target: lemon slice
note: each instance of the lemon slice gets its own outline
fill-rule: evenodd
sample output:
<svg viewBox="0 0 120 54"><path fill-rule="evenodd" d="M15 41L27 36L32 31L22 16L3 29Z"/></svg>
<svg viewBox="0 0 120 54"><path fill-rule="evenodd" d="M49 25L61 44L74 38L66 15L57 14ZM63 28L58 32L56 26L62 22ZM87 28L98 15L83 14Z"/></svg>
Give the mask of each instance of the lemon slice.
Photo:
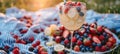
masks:
<svg viewBox="0 0 120 54"><path fill-rule="evenodd" d="M51 46L55 44L55 42L53 41L48 42L46 44L47 46Z"/></svg>
<svg viewBox="0 0 120 54"><path fill-rule="evenodd" d="M46 36L47 35L51 35L51 29L48 27L47 27L44 32Z"/></svg>
<svg viewBox="0 0 120 54"><path fill-rule="evenodd" d="M65 47L64 46L60 44L56 44L54 47L54 50L57 51L61 51L65 49Z"/></svg>

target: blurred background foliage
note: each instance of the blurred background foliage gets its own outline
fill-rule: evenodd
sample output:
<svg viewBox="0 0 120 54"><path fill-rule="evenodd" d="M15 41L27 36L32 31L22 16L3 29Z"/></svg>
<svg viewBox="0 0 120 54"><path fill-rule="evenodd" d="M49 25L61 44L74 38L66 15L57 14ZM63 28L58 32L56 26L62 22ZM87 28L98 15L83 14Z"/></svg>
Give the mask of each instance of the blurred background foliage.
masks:
<svg viewBox="0 0 120 54"><path fill-rule="evenodd" d="M14 6L19 8L23 8L29 11L30 9L30 11L34 11L38 10L42 8L46 8L49 7L54 6L59 3L63 1L64 0L0 0L0 12L5 12L5 9L10 7L14 7ZM81 1L86 3L87 4L87 8L90 9L92 9L98 12L103 13L120 13L120 0L72 0L75 1Z"/></svg>

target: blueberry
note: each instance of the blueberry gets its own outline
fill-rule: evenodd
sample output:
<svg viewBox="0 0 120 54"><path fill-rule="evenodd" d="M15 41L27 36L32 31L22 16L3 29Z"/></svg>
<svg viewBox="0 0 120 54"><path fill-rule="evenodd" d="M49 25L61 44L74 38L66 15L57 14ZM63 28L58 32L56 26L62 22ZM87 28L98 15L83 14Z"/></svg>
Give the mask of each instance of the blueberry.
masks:
<svg viewBox="0 0 120 54"><path fill-rule="evenodd" d="M89 51L89 47L85 47L85 50L88 51Z"/></svg>
<svg viewBox="0 0 120 54"><path fill-rule="evenodd" d="M70 43L69 43L65 45L65 47L70 48Z"/></svg>
<svg viewBox="0 0 120 54"><path fill-rule="evenodd" d="M103 45L107 44L106 43L106 40L102 40L101 43Z"/></svg>
<svg viewBox="0 0 120 54"><path fill-rule="evenodd" d="M84 33L84 37L87 38L88 36L88 34L86 33Z"/></svg>
<svg viewBox="0 0 120 54"><path fill-rule="evenodd" d="M80 45L80 48L84 48L85 46L84 45Z"/></svg>
<svg viewBox="0 0 120 54"><path fill-rule="evenodd" d="M85 47L81 48L81 52L85 52L85 48L83 48Z"/></svg>
<svg viewBox="0 0 120 54"><path fill-rule="evenodd" d="M81 38L77 39L82 41L84 39L80 37Z"/></svg>
<svg viewBox="0 0 120 54"><path fill-rule="evenodd" d="M38 53L38 49L34 49L33 51L34 53Z"/></svg>
<svg viewBox="0 0 120 54"><path fill-rule="evenodd" d="M93 48L89 48L89 51L92 52L93 52Z"/></svg>
<svg viewBox="0 0 120 54"><path fill-rule="evenodd" d="M61 41L61 44L64 45L64 41Z"/></svg>
<svg viewBox="0 0 120 54"><path fill-rule="evenodd" d="M52 51L52 54L57 54L57 52L56 51Z"/></svg>
<svg viewBox="0 0 120 54"><path fill-rule="evenodd" d="M28 50L32 52L34 49L33 47L29 47L29 49Z"/></svg>
<svg viewBox="0 0 120 54"><path fill-rule="evenodd" d="M78 7L76 8L79 13L81 10L81 9L82 8Z"/></svg>
<svg viewBox="0 0 120 54"><path fill-rule="evenodd" d="M58 11L61 13L59 14L62 14L62 10Z"/></svg>
<svg viewBox="0 0 120 54"><path fill-rule="evenodd" d="M101 47L102 45L101 44L97 44L97 46Z"/></svg>
<svg viewBox="0 0 120 54"><path fill-rule="evenodd" d="M107 33L105 32L103 32L103 36L107 36Z"/></svg>
<svg viewBox="0 0 120 54"><path fill-rule="evenodd" d="M77 43L72 43L72 48L74 48L76 44Z"/></svg>
<svg viewBox="0 0 120 54"><path fill-rule="evenodd" d="M84 13L83 12L79 12L80 17L81 16L84 16Z"/></svg>
<svg viewBox="0 0 120 54"><path fill-rule="evenodd" d="M108 47L105 48L108 50L110 50L110 48Z"/></svg>
<svg viewBox="0 0 120 54"><path fill-rule="evenodd" d="M11 51L15 48L11 47L10 46L9 51Z"/></svg>
<svg viewBox="0 0 120 54"><path fill-rule="evenodd" d="M48 37L44 37L43 40L48 41L49 40Z"/></svg>
<svg viewBox="0 0 120 54"><path fill-rule="evenodd" d="M88 29L86 29L86 32L89 33L91 31Z"/></svg>
<svg viewBox="0 0 120 54"><path fill-rule="evenodd" d="M75 36L78 40L80 37L80 35L79 34L75 34Z"/></svg>
<svg viewBox="0 0 120 54"><path fill-rule="evenodd" d="M92 44L94 47L97 46L97 45L94 41Z"/></svg>
<svg viewBox="0 0 120 54"><path fill-rule="evenodd" d="M79 34L78 31L74 31L74 34Z"/></svg>

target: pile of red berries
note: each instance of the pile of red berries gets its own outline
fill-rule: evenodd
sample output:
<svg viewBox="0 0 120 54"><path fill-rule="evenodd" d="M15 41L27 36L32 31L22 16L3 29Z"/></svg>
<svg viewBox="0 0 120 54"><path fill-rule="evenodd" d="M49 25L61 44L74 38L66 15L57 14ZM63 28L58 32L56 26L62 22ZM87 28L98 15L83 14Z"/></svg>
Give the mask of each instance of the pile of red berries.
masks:
<svg viewBox="0 0 120 54"><path fill-rule="evenodd" d="M104 52L114 48L116 43L116 40L113 35L108 28L107 28L103 26L99 26L95 23L90 24L90 25L86 23L84 24L83 25L80 29L79 29L75 31L74 30L73 36L71 39L70 33L71 35L70 31L69 31L62 26L52 34L54 38L52 39L57 43L59 43L63 45L67 48L69 49L70 48L71 40L72 40L72 46L73 50L79 52L79 51L84 52L94 52L92 51Z"/></svg>

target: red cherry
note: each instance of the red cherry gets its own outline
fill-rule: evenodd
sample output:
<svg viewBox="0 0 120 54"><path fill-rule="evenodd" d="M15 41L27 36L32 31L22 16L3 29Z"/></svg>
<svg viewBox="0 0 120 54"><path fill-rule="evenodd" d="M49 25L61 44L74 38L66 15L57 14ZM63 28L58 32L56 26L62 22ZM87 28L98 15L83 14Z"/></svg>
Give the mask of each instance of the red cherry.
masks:
<svg viewBox="0 0 120 54"><path fill-rule="evenodd" d="M61 40L60 36L57 36L55 39L56 42L59 43L61 42Z"/></svg>
<svg viewBox="0 0 120 54"><path fill-rule="evenodd" d="M37 46L40 45L40 41L38 39L38 42L37 40L35 44L37 44Z"/></svg>
<svg viewBox="0 0 120 54"><path fill-rule="evenodd" d="M65 14L67 14L70 8L68 7L66 7L64 11Z"/></svg>
<svg viewBox="0 0 120 54"><path fill-rule="evenodd" d="M69 2L65 3L69 5L72 4L72 1L68 1Z"/></svg>
<svg viewBox="0 0 120 54"><path fill-rule="evenodd" d="M102 35L100 35L99 38L101 41L105 39L106 38Z"/></svg>
<svg viewBox="0 0 120 54"><path fill-rule="evenodd" d="M78 1L76 5L78 6L81 6L81 3L79 2Z"/></svg>
<svg viewBox="0 0 120 54"><path fill-rule="evenodd" d="M76 36L75 38L74 36L72 39L72 42L76 42L77 40Z"/></svg>
<svg viewBox="0 0 120 54"><path fill-rule="evenodd" d="M63 37L66 38L67 38L70 33L68 30L65 30L63 33Z"/></svg>
<svg viewBox="0 0 120 54"><path fill-rule="evenodd" d="M96 29L95 28L91 28L90 26L90 33L92 34L96 34Z"/></svg>
<svg viewBox="0 0 120 54"><path fill-rule="evenodd" d="M111 44L115 44L116 43L116 39L113 37L111 37L107 40L113 43Z"/></svg>
<svg viewBox="0 0 120 54"><path fill-rule="evenodd" d="M27 43L23 40L22 39L20 43L25 44Z"/></svg>
<svg viewBox="0 0 120 54"><path fill-rule="evenodd" d="M29 41L33 42L34 41L34 37L32 35L29 39Z"/></svg>
<svg viewBox="0 0 120 54"><path fill-rule="evenodd" d="M113 43L111 42L107 42L106 45L111 48L113 45Z"/></svg>
<svg viewBox="0 0 120 54"><path fill-rule="evenodd" d="M102 53L103 52L107 50L105 46L102 46L101 49Z"/></svg>
<svg viewBox="0 0 120 54"><path fill-rule="evenodd" d="M62 6L61 7L60 5L59 10L62 10Z"/></svg>
<svg viewBox="0 0 120 54"><path fill-rule="evenodd" d="M37 47L37 44L32 44L32 47Z"/></svg>
<svg viewBox="0 0 120 54"><path fill-rule="evenodd" d="M83 40L85 46L91 46L91 40L85 39L84 38L84 42Z"/></svg>
<svg viewBox="0 0 120 54"><path fill-rule="evenodd" d="M41 32L37 29L36 29L32 32L36 33L40 33Z"/></svg>
<svg viewBox="0 0 120 54"><path fill-rule="evenodd" d="M103 32L103 26L98 26L97 29L98 32Z"/></svg>
<svg viewBox="0 0 120 54"><path fill-rule="evenodd" d="M16 42L17 43L21 43L21 40L17 39Z"/></svg>
<svg viewBox="0 0 120 54"><path fill-rule="evenodd" d="M105 28L104 31L107 33L112 35L111 31L109 29Z"/></svg>
<svg viewBox="0 0 120 54"><path fill-rule="evenodd" d="M13 38L18 39L20 37L17 35L13 35Z"/></svg>
<svg viewBox="0 0 120 54"><path fill-rule="evenodd" d="M42 51L41 50L41 54L48 54L48 52Z"/></svg>
<svg viewBox="0 0 120 54"><path fill-rule="evenodd" d="M20 33L23 34L27 32L28 30L26 28L25 30L21 30Z"/></svg>
<svg viewBox="0 0 120 54"><path fill-rule="evenodd" d="M58 54L65 54L64 51L58 51Z"/></svg>
<svg viewBox="0 0 120 54"><path fill-rule="evenodd" d="M79 46L77 44L74 48L74 51L79 52L80 50Z"/></svg>
<svg viewBox="0 0 120 54"><path fill-rule="evenodd" d="M89 38L90 38L94 37L90 34L88 34Z"/></svg>
<svg viewBox="0 0 120 54"><path fill-rule="evenodd" d="M58 28L63 31L65 30L65 27L63 25Z"/></svg>
<svg viewBox="0 0 120 54"><path fill-rule="evenodd" d="M92 40L96 43L101 44L101 42L97 36L93 36Z"/></svg>
<svg viewBox="0 0 120 54"><path fill-rule="evenodd" d="M68 44L70 41L67 39L65 39L64 42L66 44Z"/></svg>
<svg viewBox="0 0 120 54"><path fill-rule="evenodd" d="M78 39L77 44L79 47L82 43L82 41L80 40L79 41Z"/></svg>
<svg viewBox="0 0 120 54"><path fill-rule="evenodd" d="M100 47L96 46L95 49L95 51L100 51Z"/></svg>
<svg viewBox="0 0 120 54"><path fill-rule="evenodd" d="M3 47L6 49L8 49L11 48L7 45Z"/></svg>
<svg viewBox="0 0 120 54"><path fill-rule="evenodd" d="M38 48L38 50L43 47L39 45Z"/></svg>
<svg viewBox="0 0 120 54"><path fill-rule="evenodd" d="M19 50L20 49L17 48L13 49L12 53L15 54L20 54L19 51Z"/></svg>

